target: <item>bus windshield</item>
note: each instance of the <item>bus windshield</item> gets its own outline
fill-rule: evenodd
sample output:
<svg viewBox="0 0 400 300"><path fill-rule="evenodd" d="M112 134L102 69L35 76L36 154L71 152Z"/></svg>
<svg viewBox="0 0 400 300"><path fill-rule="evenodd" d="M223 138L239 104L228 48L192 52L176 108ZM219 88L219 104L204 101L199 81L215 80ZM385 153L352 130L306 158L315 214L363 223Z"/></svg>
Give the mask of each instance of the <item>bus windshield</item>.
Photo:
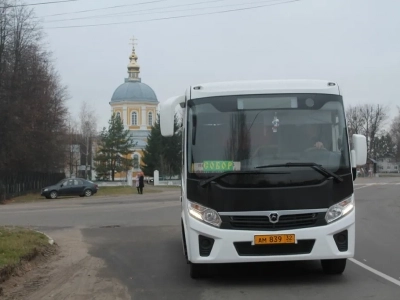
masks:
<svg viewBox="0 0 400 300"><path fill-rule="evenodd" d="M339 175L350 173L349 150L342 97L338 95L318 94L281 94L275 95L223 96L188 100L187 136L188 142L188 174L198 174L202 177L229 171L244 171L253 170L258 166L301 162L316 163Z"/></svg>

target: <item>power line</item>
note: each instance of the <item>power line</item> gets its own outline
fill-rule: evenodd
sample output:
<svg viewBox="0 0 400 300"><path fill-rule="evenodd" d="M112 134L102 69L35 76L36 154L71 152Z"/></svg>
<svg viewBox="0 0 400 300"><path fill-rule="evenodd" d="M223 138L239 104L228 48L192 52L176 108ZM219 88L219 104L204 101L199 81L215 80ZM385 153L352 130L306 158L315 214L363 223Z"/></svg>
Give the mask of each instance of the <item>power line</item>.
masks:
<svg viewBox="0 0 400 300"><path fill-rule="evenodd" d="M59 16L63 15L76 14L90 12L95 11L106 10L111 9L137 5L150 4L160 2L164 2L169 0L153 0L155 1L139 2L141 3L128 4L112 6L105 7L94 9L90 9L77 11L62 13L53 14L41 16L40 18L47 17ZM220 0L218 1L222 1L224 0Z"/></svg>
<svg viewBox="0 0 400 300"><path fill-rule="evenodd" d="M81 1L79 0L60 0L58 1L45 2L35 3L27 4L11 5L0 7L1 8L13 8L17 7L34 6L44 5L53 4L57 4L61 3L70 2Z"/></svg>
<svg viewBox="0 0 400 300"><path fill-rule="evenodd" d="M154 12L150 12L144 13L142 12L158 10L167 8L187 6L191 6L200 4L220 2L221 1L226 1L224 0L205 1L189 4L170 6L159 8L154 8L138 10L128 12L118 13L106 14L84 17L72 18L44 21L44 23L62 22L67 21L86 19L101 18L118 16L123 17L135 15L145 15L152 14L167 13L185 11L189 11L193 9L191 8ZM196 8L196 10L201 10L215 8L223 8L230 7L247 5L280 1L284 0L265 0L263 1L257 1L244 3L240 3L227 5L216 6L212 6Z"/></svg>
<svg viewBox="0 0 400 300"><path fill-rule="evenodd" d="M175 19L194 17L199 16L219 14L234 12L241 11L250 10L267 7L268 6L272 6L290 3L301 1L302 0L292 0L290 1L282 2L278 3L262 5L243 8L227 10L212 12L197 14L186 15L169 17L157 18L144 20L130 21L125 22L105 23L101 24L81 25L64 26L48 27L44 29L60 29L73 28L94 27L125 24L140 23L155 21Z"/></svg>
<svg viewBox="0 0 400 300"><path fill-rule="evenodd" d="M85 10L72 12L68 13L63 13L44 16L41 17L45 17L43 18L50 17L64 15L71 14L75 14L89 12L117 8L131 6L135 6L139 4L148 4L158 2L164 2L169 0L157 0L159 1L144 2L135 4L131 4L114 6L106 7L102 8ZM207 3L216 2L227 1L225 0L209 0L207 1L197 2L193 3L168 6L156 8L152 8L140 10L135 10L135 12L154 10L162 9L167 8L171 8L185 6L202 4ZM86 18L94 18L98 16L104 16L102 15L95 15L93 16L89 16ZM129 12L121 12L119 13L113 13L116 15L124 14ZM112 15L110 14L105 14L105 16ZM84 18L86 17L81 17Z"/></svg>
<svg viewBox="0 0 400 300"><path fill-rule="evenodd" d="M123 12L108 14L103 14L91 16L75 18L65 19L47 21L44 22L52 22L83 19L95 18L112 16L130 14L128 13L133 13L149 11L172 8L190 6L218 2L225 1L227 0L209 0L207 1L195 2L193 3L176 5L160 7L156 8L150 8L132 11L127 12ZM133 5L128 5L131 6Z"/></svg>

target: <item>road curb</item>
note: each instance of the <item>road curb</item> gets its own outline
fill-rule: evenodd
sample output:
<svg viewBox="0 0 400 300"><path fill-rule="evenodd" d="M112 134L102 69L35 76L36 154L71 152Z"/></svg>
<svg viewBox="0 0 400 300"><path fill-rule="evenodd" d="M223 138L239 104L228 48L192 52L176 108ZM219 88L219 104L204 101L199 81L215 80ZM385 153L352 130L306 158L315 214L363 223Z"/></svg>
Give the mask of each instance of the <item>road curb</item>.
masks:
<svg viewBox="0 0 400 300"><path fill-rule="evenodd" d="M39 231L35 231L37 232L41 234L42 234L48 238L48 241L50 245L53 245L55 243L54 239L53 239L48 235L46 233Z"/></svg>

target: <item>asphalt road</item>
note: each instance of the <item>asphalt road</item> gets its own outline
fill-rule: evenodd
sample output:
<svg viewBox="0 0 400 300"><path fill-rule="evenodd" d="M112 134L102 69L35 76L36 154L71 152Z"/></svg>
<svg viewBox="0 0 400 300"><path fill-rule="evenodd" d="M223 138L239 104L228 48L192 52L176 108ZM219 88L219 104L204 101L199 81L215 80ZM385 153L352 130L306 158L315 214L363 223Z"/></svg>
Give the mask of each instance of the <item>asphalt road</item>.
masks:
<svg viewBox="0 0 400 300"><path fill-rule="evenodd" d="M364 178L356 180L356 255L354 260L349 261L345 273L341 276L326 276L322 273L319 262L303 262L232 265L213 267L211 278L195 281L190 279L188 267L183 259L180 237L180 212L179 191L169 191L165 193L124 196L114 198L96 197L80 199L70 199L30 204L14 204L0 207L0 225L17 225L32 226L48 233L75 228L81 232L86 243L90 245L89 254L105 261L106 267L102 269L101 278L105 280L116 279L126 287L132 299L243 299L247 298L256 299L383 299L393 300L400 298L400 178Z"/></svg>

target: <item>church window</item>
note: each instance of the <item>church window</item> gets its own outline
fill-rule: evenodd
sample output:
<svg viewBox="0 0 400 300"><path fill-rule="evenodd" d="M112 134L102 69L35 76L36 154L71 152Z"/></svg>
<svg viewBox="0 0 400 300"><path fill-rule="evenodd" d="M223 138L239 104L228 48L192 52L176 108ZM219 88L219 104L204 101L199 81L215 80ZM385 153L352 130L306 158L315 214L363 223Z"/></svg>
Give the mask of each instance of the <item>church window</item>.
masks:
<svg viewBox="0 0 400 300"><path fill-rule="evenodd" d="M137 125L137 112L132 112L131 116L132 116L131 120L131 124L133 125Z"/></svg>
<svg viewBox="0 0 400 300"><path fill-rule="evenodd" d="M149 112L148 117L148 125L151 126L153 125L153 113L151 112Z"/></svg>
<svg viewBox="0 0 400 300"><path fill-rule="evenodd" d="M139 169L139 163L140 165L139 156L138 154L134 154L133 159L133 168L135 169Z"/></svg>

